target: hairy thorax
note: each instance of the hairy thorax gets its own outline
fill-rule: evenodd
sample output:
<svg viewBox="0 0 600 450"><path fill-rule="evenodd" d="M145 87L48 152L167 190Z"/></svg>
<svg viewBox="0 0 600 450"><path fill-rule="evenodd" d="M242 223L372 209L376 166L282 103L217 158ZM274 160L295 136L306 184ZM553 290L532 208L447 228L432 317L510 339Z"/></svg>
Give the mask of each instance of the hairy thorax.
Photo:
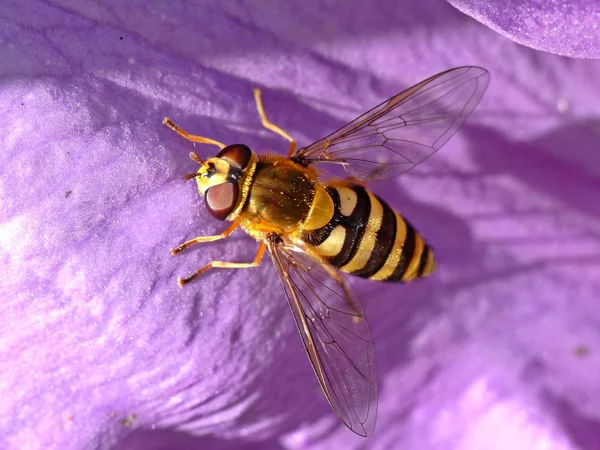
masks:
<svg viewBox="0 0 600 450"><path fill-rule="evenodd" d="M300 228L310 212L311 206L315 196L315 186L312 174L305 169L288 160L278 159L273 161L268 160L258 161L250 187L247 200L242 212L243 218L242 227L256 236L267 231L278 233L290 233Z"/></svg>

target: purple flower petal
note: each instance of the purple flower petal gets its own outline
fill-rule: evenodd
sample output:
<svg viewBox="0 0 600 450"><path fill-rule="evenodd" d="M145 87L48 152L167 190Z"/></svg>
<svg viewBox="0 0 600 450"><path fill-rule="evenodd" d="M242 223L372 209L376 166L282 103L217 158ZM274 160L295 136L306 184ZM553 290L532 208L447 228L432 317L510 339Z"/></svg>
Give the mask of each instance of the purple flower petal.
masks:
<svg viewBox="0 0 600 450"><path fill-rule="evenodd" d="M600 3L595 0L577 0L566 2L558 0L523 0L519 1L509 0L480 1L475 0L447 0L456 8L506 37L526 46L560 55L578 58L600 58Z"/></svg>
<svg viewBox="0 0 600 450"><path fill-rule="evenodd" d="M2 448L118 449L261 448L514 448L593 449L600 440L600 305L600 210L598 203L600 93L597 88L600 67L596 61L572 61L513 45L442 2L413 0L400 7L390 0L365 9L363 2L271 2L260 6L216 1L205 7L185 2L9 2L0 11L0 109L4 121L0 130L0 311L0 387L0 441ZM484 65L492 74L490 89L467 125L441 152L407 175L373 187L413 222L436 250L441 270L430 279L407 286L353 280L367 310L377 351L380 386L378 425L368 441L354 435L338 421L319 390L269 258L257 270L215 271L180 290L175 281L213 259L250 261L258 245L242 233L171 256L168 249L193 236L219 233L225 226L211 218L192 184L180 180L198 166L186 156L195 148L160 123L166 114L187 130L227 143L244 142L253 148L286 151L286 142L261 128L252 99L252 88L260 85L269 117L306 145L402 89L446 68L467 64ZM216 148L196 145L199 155L210 155Z"/></svg>

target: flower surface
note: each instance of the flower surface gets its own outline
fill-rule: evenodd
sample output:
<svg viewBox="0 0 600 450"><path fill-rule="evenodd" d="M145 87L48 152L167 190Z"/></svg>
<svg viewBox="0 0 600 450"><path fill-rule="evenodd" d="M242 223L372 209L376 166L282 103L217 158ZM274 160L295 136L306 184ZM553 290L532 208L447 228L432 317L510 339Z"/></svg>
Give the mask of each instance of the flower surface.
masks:
<svg viewBox="0 0 600 450"><path fill-rule="evenodd" d="M600 204L600 117L599 62L554 55L518 45L446 3L430 0L359 2L263 2L107 1L100 2L7 0L0 10L0 110L2 114L0 166L0 349L0 446L4 449L147 449L234 448L517 449L595 449L600 441ZM461 65L480 65L491 71L490 89L465 126L441 151L406 175L373 185L373 189L420 230L437 254L439 269L433 277L407 286L351 279L365 306L376 348L380 385L378 421L374 434L365 441L343 426L324 399L304 351L270 258L258 268L230 271L216 269L180 290L176 280L212 260L251 261L258 244L239 231L225 241L196 246L174 257L169 250L188 238L219 233L227 226L211 218L193 184L181 180L198 166L187 157L192 149L205 158L217 148L190 144L161 124L165 115L190 132L228 143L243 142L257 151L287 151L286 141L260 127L251 88L261 87L268 117L307 146L388 97L442 70ZM597 58L599 46L569 44L570 33L561 47L551 43L533 47L578 57Z"/></svg>
<svg viewBox="0 0 600 450"><path fill-rule="evenodd" d="M600 58L600 3L594 0L576 0L572 1L550 0L496 0L483 2L475 0L448 0L453 6L510 39L532 48L575 58Z"/></svg>

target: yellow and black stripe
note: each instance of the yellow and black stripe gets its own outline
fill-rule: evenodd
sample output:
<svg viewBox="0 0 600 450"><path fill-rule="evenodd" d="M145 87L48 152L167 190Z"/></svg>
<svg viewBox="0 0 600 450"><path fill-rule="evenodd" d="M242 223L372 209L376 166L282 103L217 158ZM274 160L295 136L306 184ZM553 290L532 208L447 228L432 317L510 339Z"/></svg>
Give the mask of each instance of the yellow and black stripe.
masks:
<svg viewBox="0 0 600 450"><path fill-rule="evenodd" d="M326 186L325 190L333 202L333 210L331 218L327 224L315 230L305 231L302 238L320 255L329 263L347 273L374 280L389 281L405 281L429 275L436 269L433 253L420 235L409 222L387 205L387 203L362 186L353 186Z"/></svg>

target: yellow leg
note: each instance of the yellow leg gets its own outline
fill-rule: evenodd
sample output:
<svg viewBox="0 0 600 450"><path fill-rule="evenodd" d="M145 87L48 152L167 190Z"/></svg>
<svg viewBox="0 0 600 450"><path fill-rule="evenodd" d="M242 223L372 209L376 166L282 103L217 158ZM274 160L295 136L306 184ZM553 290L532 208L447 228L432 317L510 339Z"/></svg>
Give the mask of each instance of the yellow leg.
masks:
<svg viewBox="0 0 600 450"><path fill-rule="evenodd" d="M356 317L352 318L355 320L359 317L362 317L354 303L355 298L352 293L348 288L346 282L339 272L332 266L328 264L323 264L323 266L329 274L343 289L346 301L348 302L352 310Z"/></svg>
<svg viewBox="0 0 600 450"><path fill-rule="evenodd" d="M259 266L263 256L266 249L266 244L262 241L255 257L254 261L250 263L240 263L230 262L216 261L212 261L202 268L194 273L190 276L186 278L179 278L178 281L179 285L182 286L187 283L188 283L198 276L207 271L213 268L219 268L234 269L247 268Z"/></svg>
<svg viewBox="0 0 600 450"><path fill-rule="evenodd" d="M190 134L179 127L172 122L170 118L166 117L163 120L163 124L164 124L185 138L191 141L195 142L208 144L215 145L222 149L226 146L225 145L217 141L207 138Z"/></svg>
<svg viewBox="0 0 600 450"><path fill-rule="evenodd" d="M185 242L179 246L171 250L172 255L176 255L191 246L200 243L210 242L226 238L228 236L239 226L239 220L235 220L230 226L219 235L207 236L200 236L193 239Z"/></svg>
<svg viewBox="0 0 600 450"><path fill-rule="evenodd" d="M278 134L286 139L290 142L290 148L289 146L288 156L292 156L294 152L296 147L296 143L292 137L286 132L268 120L264 111L260 89L256 88L254 90L254 95L257 108L262 124L266 128Z"/></svg>
<svg viewBox="0 0 600 450"><path fill-rule="evenodd" d="M352 176L351 176L344 179L349 185L358 185L364 187L366 187L367 183L364 181L356 178Z"/></svg>
<svg viewBox="0 0 600 450"><path fill-rule="evenodd" d="M330 277L335 280L344 292L344 297L350 306L352 312L355 316L352 320L358 320L364 316L359 313L358 307L355 304L355 297L352 292L348 287L347 283L343 277L340 271L325 261L322 256L319 255L314 252L310 252L310 255L321 263L320 267L325 270L326 270Z"/></svg>

